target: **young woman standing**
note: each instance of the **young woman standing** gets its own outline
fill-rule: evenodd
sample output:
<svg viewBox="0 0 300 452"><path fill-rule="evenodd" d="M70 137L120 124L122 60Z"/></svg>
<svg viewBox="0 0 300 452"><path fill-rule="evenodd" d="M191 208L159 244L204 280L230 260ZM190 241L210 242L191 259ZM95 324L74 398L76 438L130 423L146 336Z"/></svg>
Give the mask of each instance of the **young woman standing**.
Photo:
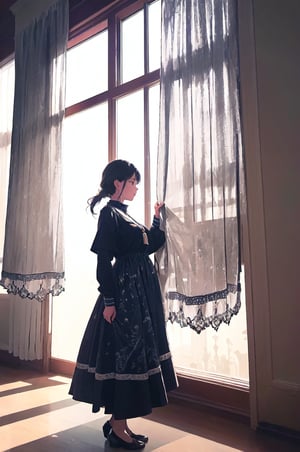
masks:
<svg viewBox="0 0 300 452"><path fill-rule="evenodd" d="M103 171L100 192L89 201L92 214L96 204L106 197L110 198L107 204L101 209L98 222L98 228L91 250L97 254L97 277L100 293L83 337L70 390L74 399L93 404L93 412L97 412L104 406L106 414L111 414L111 418L103 425L103 432L111 447L121 447L131 450L143 448L148 440L146 436L133 433L127 423L127 419L151 414L152 408L167 405L167 392L177 387L177 379L174 371L167 339L160 287L156 272L149 255L159 249L165 242L165 234L160 228L160 203L155 203L153 223L150 229L140 224L127 213L127 206L124 201L132 201L137 192L140 174L133 164L123 160L114 160Z"/></svg>

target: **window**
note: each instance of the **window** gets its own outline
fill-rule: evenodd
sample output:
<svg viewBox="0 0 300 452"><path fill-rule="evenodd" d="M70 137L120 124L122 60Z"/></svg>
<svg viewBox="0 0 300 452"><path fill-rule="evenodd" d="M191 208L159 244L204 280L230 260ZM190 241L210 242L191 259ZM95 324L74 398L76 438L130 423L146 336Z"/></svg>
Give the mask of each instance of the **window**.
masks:
<svg viewBox="0 0 300 452"><path fill-rule="evenodd" d="M141 172L142 180L138 195L130 210L133 216L142 222L151 225L152 207L156 198L156 158L158 138L159 102L160 30L160 1L132 1L126 8L116 6L99 16L88 29L86 23L82 35L79 28L76 35L71 37L67 63L67 106L64 137L64 188L65 222L66 292L53 300L53 324L52 357L75 361L82 334L98 294L95 275L96 257L89 251L96 229L97 220L86 209L86 200L97 192L103 168L110 159L123 158L133 162ZM210 329L198 335L188 328L182 329L176 324L167 326L170 344L175 364L180 373L217 380L230 380L248 386L248 364L245 302L237 318L232 319L230 327L222 324L218 332Z"/></svg>

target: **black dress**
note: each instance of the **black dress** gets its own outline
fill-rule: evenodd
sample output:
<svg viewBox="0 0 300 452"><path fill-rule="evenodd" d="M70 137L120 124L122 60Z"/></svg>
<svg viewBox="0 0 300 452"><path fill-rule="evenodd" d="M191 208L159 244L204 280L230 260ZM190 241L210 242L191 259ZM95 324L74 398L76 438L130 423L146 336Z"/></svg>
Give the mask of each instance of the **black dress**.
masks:
<svg viewBox="0 0 300 452"><path fill-rule="evenodd" d="M94 413L105 407L105 413L113 414L116 420L143 416L151 413L153 407L159 407L167 404L167 392L177 387L177 380L173 367L167 339L160 287L155 269L149 256L163 245L165 240L164 232L159 229L159 222L154 222L149 230L145 228L149 244L145 244L143 230L126 212L127 206L117 201L110 201L100 212L97 233L91 248L98 255L97 276L100 294L97 301L83 336L71 385L70 392L74 399L92 404ZM110 324L103 319L104 299L107 306L111 301L115 303L117 315L115 320Z"/></svg>

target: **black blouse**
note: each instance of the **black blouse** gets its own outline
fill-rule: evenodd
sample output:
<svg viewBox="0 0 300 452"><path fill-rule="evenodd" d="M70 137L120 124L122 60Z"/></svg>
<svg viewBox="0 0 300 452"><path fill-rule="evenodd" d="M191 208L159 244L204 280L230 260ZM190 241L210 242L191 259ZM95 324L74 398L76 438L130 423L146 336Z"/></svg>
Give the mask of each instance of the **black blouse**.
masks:
<svg viewBox="0 0 300 452"><path fill-rule="evenodd" d="M131 217L127 213L127 205L121 203L117 201L111 200L103 207L100 213L98 223L98 229L90 251L97 253L97 279L99 283L99 290L103 295L105 299L110 300L107 304L111 305L115 296L115 289L116 285L112 261L128 254L140 253L151 254L159 249L165 243L165 233L159 228L160 222L158 218L154 217L150 230L138 223ZM149 244L145 244L143 238L143 230L146 232Z"/></svg>

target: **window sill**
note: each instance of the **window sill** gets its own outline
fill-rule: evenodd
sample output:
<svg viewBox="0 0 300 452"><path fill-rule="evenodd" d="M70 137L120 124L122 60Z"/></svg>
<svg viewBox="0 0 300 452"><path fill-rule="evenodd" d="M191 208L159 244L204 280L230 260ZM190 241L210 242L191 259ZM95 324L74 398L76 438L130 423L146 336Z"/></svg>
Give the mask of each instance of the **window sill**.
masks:
<svg viewBox="0 0 300 452"><path fill-rule="evenodd" d="M226 379L220 380L220 376L213 375L197 376L184 374L177 370L179 387L170 394L170 400L185 402L208 407L237 415L249 419L250 415L249 384L240 380Z"/></svg>

